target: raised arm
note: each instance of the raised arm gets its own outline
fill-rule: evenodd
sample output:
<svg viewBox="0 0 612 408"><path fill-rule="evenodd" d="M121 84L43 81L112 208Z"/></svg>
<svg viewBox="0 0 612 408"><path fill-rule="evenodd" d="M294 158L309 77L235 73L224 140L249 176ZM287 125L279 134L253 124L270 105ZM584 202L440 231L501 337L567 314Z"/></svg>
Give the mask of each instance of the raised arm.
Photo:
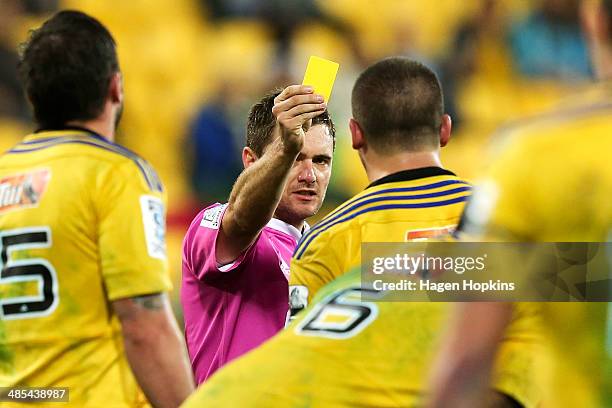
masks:
<svg viewBox="0 0 612 408"><path fill-rule="evenodd" d="M240 175L231 192L227 208L222 220L221 228L217 238L216 253L217 261L222 264L232 262L254 242L262 228L270 221L281 198L289 172L304 144L304 136L313 118L323 113L326 107L321 96L313 94L312 88L299 85L293 85L286 88L275 98L272 112L276 118L276 125L273 131L272 140L262 156L256 160Z"/></svg>
<svg viewBox="0 0 612 408"><path fill-rule="evenodd" d="M165 294L160 293L112 301L112 306L121 323L125 350L130 365L138 383L149 401L155 407L177 407L194 391L194 383L184 342Z"/></svg>

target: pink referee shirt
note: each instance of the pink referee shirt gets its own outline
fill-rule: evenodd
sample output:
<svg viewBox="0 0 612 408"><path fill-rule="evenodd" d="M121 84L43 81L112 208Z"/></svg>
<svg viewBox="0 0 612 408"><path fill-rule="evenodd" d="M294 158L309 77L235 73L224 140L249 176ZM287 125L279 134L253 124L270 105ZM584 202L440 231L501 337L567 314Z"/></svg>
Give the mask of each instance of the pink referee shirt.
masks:
<svg viewBox="0 0 612 408"><path fill-rule="evenodd" d="M297 228L277 219L273 219L266 225L253 245L231 264L219 266L216 260L215 251L216 239L227 204L215 204L199 213L190 225L183 244L181 301L184 313L186 339L191 362L197 384L202 383L224 364L258 346L283 328L288 310L288 278L290 260L301 234Z"/></svg>

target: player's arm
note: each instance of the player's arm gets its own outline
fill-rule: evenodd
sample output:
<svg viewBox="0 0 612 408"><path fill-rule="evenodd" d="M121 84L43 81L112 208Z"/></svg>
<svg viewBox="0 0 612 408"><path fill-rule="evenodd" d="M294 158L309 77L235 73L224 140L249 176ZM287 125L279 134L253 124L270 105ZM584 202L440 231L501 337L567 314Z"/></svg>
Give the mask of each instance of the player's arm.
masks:
<svg viewBox="0 0 612 408"><path fill-rule="evenodd" d="M271 219L280 200L289 172L304 144L304 133L308 128L312 119L324 112L325 108L322 97L313 93L312 88L299 85L286 87L275 99L272 111L277 121L272 137L273 141L267 148L264 154L244 171L237 180L231 192L227 208L223 217L220 232L217 238L216 251L217 262L224 265L237 259L256 239L260 231Z"/></svg>
<svg viewBox="0 0 612 408"><path fill-rule="evenodd" d="M490 389L489 377L492 369L495 355L504 332L510 320L512 305L508 303L473 302L458 305L453 316L450 327L446 335L433 367L430 385L431 396L427 407L432 408L456 408L481 406L488 407L520 407L514 400Z"/></svg>
<svg viewBox="0 0 612 408"><path fill-rule="evenodd" d="M116 300L112 302L112 306L121 323L125 350L129 363L138 382L150 403L155 407L177 407L195 390L189 361L186 352L183 340L166 295L162 293L148 295Z"/></svg>

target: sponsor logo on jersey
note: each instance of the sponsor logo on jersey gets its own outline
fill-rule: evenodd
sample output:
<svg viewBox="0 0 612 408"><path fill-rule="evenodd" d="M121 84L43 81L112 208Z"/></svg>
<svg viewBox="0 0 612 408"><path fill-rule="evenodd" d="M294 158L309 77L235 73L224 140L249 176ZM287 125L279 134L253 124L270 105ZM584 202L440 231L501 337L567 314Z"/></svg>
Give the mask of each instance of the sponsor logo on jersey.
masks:
<svg viewBox="0 0 612 408"><path fill-rule="evenodd" d="M289 288L289 299L290 309L294 315L293 311L297 312L307 307L308 303L308 295L309 291L307 287L302 285L291 285Z"/></svg>
<svg viewBox="0 0 612 408"><path fill-rule="evenodd" d="M433 228L414 230L410 230L406 232L406 241L425 241L429 239L439 238L445 235L451 234L454 230L455 226L446 226L444 227Z"/></svg>
<svg viewBox="0 0 612 408"><path fill-rule="evenodd" d="M227 204L222 204L224 205L219 205L212 208L207 209L204 213L200 226L212 229L219 229L221 223L222 215L224 210L227 206Z"/></svg>
<svg viewBox="0 0 612 408"><path fill-rule="evenodd" d="M46 169L41 169L25 173L10 176L0 179L0 213L10 210L24 208L37 207L41 199L46 190L51 174L50 170Z"/></svg>
<svg viewBox="0 0 612 408"><path fill-rule="evenodd" d="M161 199L155 196L143 195L140 198L143 221L147 246L148 254L153 258L164 260L166 259L166 243L165 239L166 231L164 205Z"/></svg>

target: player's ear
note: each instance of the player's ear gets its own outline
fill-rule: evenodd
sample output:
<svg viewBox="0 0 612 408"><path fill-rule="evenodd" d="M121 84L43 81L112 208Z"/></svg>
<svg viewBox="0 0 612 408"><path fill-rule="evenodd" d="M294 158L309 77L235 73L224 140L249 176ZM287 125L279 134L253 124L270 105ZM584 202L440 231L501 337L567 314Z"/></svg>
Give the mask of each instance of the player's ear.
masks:
<svg viewBox="0 0 612 408"><path fill-rule="evenodd" d="M363 131L359 123L352 117L349 121L349 128L351 133L352 143L352 149L358 150L366 146L366 142L363 133Z"/></svg>
<svg viewBox="0 0 612 408"><path fill-rule="evenodd" d="M122 76L120 72L116 72L111 78L109 89L109 95L110 99L113 104L121 104L123 101L123 85Z"/></svg>
<svg viewBox="0 0 612 408"><path fill-rule="evenodd" d="M248 147L244 147L242 153L242 159L243 165L245 169L247 168L254 163L257 159L257 155L252 149Z"/></svg>
<svg viewBox="0 0 612 408"><path fill-rule="evenodd" d="M442 147L446 146L451 137L452 121L451 116L445 113L442 117L441 124L439 129L440 145Z"/></svg>

